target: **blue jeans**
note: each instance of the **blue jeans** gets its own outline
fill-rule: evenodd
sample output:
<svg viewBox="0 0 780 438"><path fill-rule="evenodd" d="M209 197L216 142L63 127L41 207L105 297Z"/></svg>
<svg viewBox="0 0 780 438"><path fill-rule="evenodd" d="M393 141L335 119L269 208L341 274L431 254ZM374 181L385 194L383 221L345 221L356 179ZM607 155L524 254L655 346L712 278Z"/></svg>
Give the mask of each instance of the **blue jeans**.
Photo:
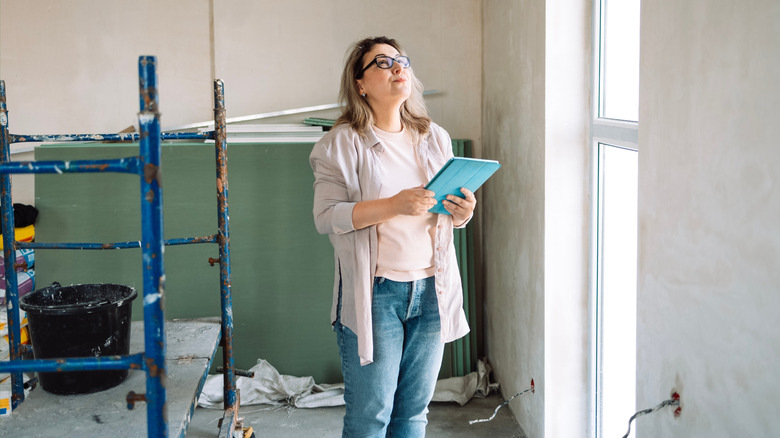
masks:
<svg viewBox="0 0 780 438"><path fill-rule="evenodd" d="M433 277L411 282L397 282L378 277L374 281L372 306L374 355L372 364L360 366L356 334L337 320L335 326L345 385L346 413L344 419L342 438L409 438L424 437L427 423L427 407L433 395L443 355L444 345L440 340L440 321L434 281Z"/></svg>

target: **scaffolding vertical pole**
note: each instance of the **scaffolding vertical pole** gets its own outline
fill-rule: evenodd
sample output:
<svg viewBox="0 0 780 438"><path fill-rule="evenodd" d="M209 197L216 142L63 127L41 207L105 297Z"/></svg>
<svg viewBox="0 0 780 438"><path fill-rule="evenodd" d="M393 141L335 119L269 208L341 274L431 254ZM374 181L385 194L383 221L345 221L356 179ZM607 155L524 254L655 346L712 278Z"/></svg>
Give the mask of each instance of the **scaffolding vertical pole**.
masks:
<svg viewBox="0 0 780 438"><path fill-rule="evenodd" d="M141 179L142 246L143 256L143 302L145 349L147 421L148 437L168 437L167 421L166 390L167 371L165 362L166 344L164 321L164 294L165 284L163 260L164 247L163 232L163 209L161 185L161 141L159 103L157 89L156 58L152 56L141 56L139 60L140 102L139 122L140 128L140 152L143 169Z"/></svg>
<svg viewBox="0 0 780 438"><path fill-rule="evenodd" d="M228 198L227 144L226 139L226 114L223 82L219 79L214 81L214 103L216 164L218 215L221 306L222 316L221 321L224 375L223 373L224 405L225 410L237 408L236 383L232 343L233 339L233 324L231 286Z"/></svg>
<svg viewBox="0 0 780 438"><path fill-rule="evenodd" d="M8 319L8 341L10 349L10 360L21 360L21 339L20 320L18 306L18 281L14 264L16 263L14 217L11 188L11 174L3 172L0 176L1 191L2 229L5 282L5 302ZM10 137L7 112L5 82L0 79L0 141L2 145L2 158L1 163L10 163ZM12 411L24 400L23 379L23 372L11 372L12 399L11 404Z"/></svg>

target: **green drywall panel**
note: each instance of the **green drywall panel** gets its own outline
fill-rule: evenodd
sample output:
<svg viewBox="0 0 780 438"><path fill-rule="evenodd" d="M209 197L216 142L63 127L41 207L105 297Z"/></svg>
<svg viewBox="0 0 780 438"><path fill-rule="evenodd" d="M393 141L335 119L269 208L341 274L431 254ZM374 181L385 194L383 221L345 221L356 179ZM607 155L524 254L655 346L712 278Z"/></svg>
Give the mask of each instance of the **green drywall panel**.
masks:
<svg viewBox="0 0 780 438"><path fill-rule="evenodd" d="M235 366L250 369L258 359L265 359L285 375L313 376L318 383L341 382L340 365L335 338L329 322L334 268L333 251L327 237L317 233L312 220L313 176L307 159L313 144L234 144L228 148L230 226ZM116 242L140 240L140 184L138 176L121 174L68 174L64 175L36 175L36 207L40 210L35 232L37 242ZM217 230L215 153L213 145L198 143L169 143L162 147L162 182L166 239L212 235ZM166 246L164 263L166 276L165 307L167 319L219 316L219 271L208 264L208 257L218 258L217 244ZM37 250L36 255L36 281L39 288L56 281L62 284L116 282L141 288L141 249L122 250ZM138 155L137 144L71 144L36 147L36 160L74 160L124 157ZM141 299L134 301L134 320L142 319Z"/></svg>

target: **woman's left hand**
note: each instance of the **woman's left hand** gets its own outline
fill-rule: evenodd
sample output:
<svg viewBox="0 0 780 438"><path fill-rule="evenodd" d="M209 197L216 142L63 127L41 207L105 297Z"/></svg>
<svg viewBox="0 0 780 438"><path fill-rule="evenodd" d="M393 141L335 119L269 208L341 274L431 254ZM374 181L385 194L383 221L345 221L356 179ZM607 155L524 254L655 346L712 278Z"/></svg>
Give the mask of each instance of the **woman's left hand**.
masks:
<svg viewBox="0 0 780 438"><path fill-rule="evenodd" d="M465 188L461 188L461 192L465 195L465 199L454 195L448 195L446 200L441 201L444 207L453 217L453 224L456 226L460 226L466 222L472 215L477 203L475 196L471 191Z"/></svg>

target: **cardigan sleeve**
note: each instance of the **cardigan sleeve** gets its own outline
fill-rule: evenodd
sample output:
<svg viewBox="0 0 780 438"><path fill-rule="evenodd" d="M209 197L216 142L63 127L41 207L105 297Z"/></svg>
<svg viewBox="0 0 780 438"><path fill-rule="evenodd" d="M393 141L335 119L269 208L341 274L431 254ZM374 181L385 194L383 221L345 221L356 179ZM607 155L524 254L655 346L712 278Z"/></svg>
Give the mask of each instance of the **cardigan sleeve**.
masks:
<svg viewBox="0 0 780 438"><path fill-rule="evenodd" d="M310 163L315 178L313 212L315 225L318 232L322 234L342 234L354 231L352 220L352 212L356 203L349 200L349 192L343 169L345 159L336 153L335 143L338 139L333 136L325 136L315 145L310 155Z"/></svg>

